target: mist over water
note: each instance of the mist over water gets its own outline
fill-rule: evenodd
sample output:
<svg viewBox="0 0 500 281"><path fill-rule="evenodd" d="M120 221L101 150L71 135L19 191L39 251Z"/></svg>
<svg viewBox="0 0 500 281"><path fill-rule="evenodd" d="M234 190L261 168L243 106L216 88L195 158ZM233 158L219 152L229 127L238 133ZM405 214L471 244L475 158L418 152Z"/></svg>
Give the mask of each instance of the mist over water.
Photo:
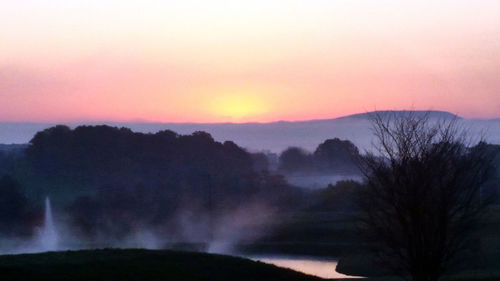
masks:
<svg viewBox="0 0 500 281"><path fill-rule="evenodd" d="M211 218L206 214L201 214L186 210L178 213L170 219L172 225L177 224L175 228L166 227L161 229L142 224L128 234L119 238L110 236L109 233L100 233L91 239L81 237L79 232L69 224L70 218L62 214L55 214L49 197L46 197L44 202L43 217L43 224L36 228L33 236L29 238L13 238L2 240L0 246L0 254L12 254L45 252L49 251L110 248L179 249L201 251L222 254L234 254L236 250L235 246L241 243L249 243L260 237L264 233L266 225L274 211L264 205L256 204L242 206L233 212L224 214L220 214ZM109 228L117 227L110 223Z"/></svg>
<svg viewBox="0 0 500 281"><path fill-rule="evenodd" d="M22 238L21 237L7 238L2 239L2 242L0 248L0 254L36 253L41 252L54 251L61 250L60 239L60 233L58 232L52 209L50 198L46 197L44 202L43 217L43 224L35 228L34 234L30 237ZM24 222L17 222L20 224Z"/></svg>
<svg viewBox="0 0 500 281"><path fill-rule="evenodd" d="M38 238L40 245L40 251L53 251L58 250L59 242L59 234L56 229L52 212L51 202L49 197L46 197L45 202L44 224L40 230Z"/></svg>

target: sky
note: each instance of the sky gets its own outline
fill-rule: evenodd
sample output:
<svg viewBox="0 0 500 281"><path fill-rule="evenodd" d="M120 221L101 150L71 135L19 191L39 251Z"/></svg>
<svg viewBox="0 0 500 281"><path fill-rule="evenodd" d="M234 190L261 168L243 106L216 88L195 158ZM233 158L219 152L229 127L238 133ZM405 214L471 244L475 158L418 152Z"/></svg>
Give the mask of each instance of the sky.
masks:
<svg viewBox="0 0 500 281"><path fill-rule="evenodd" d="M0 122L148 121L155 122L266 122L281 120L303 120L327 118L374 110L401 109L445 110L470 118L500 118L500 0L413 1L405 0L322 0L227 1L77 0L24 0L14 1L0 0Z"/></svg>

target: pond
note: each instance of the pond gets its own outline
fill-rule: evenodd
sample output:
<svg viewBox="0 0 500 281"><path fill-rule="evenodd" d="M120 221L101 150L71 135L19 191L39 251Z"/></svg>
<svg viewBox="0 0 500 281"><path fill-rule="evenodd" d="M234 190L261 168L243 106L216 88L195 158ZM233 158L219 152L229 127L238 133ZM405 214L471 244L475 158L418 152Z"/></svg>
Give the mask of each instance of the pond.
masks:
<svg viewBox="0 0 500 281"><path fill-rule="evenodd" d="M260 261L266 263L275 265L281 267L287 268L310 275L312 275L323 278L360 278L355 276L350 276L339 273L335 270L337 265L337 260L323 260L306 257L298 257L280 256L278 257L251 257L252 260Z"/></svg>

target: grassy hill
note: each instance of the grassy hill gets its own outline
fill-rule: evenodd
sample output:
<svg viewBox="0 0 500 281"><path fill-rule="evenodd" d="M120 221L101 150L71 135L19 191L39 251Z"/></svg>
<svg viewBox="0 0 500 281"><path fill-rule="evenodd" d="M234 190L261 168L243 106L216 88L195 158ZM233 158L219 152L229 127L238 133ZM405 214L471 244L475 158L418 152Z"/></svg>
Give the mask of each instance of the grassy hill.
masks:
<svg viewBox="0 0 500 281"><path fill-rule="evenodd" d="M318 281L323 279L305 275L291 270L242 258L220 255L190 252L182 252L163 250L121 249L106 249L102 250L89 250L58 252L52 252L36 254L6 255L0 257L0 280L77 281L116 281L154 281L158 280L191 281Z"/></svg>

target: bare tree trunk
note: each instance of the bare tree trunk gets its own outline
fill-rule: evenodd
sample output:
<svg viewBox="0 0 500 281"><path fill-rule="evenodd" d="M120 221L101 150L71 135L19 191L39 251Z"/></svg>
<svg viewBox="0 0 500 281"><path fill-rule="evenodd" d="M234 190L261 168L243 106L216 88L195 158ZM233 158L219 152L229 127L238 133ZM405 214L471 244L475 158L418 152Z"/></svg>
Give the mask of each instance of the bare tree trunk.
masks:
<svg viewBox="0 0 500 281"><path fill-rule="evenodd" d="M480 186L488 180L492 157L486 153L482 141L476 144L471 141L466 132L457 125L456 120L447 120L439 122L431 121L425 116L414 116L410 112L407 116L386 118L377 115L373 121L373 129L378 140L377 155L370 153L360 161L360 168L364 174L367 186L361 195L360 205L363 215L361 232L375 248L381 258L378 263L394 272L409 276L415 281L436 281L450 266L456 256L465 250L466 241L469 241L485 205L480 196Z"/></svg>

